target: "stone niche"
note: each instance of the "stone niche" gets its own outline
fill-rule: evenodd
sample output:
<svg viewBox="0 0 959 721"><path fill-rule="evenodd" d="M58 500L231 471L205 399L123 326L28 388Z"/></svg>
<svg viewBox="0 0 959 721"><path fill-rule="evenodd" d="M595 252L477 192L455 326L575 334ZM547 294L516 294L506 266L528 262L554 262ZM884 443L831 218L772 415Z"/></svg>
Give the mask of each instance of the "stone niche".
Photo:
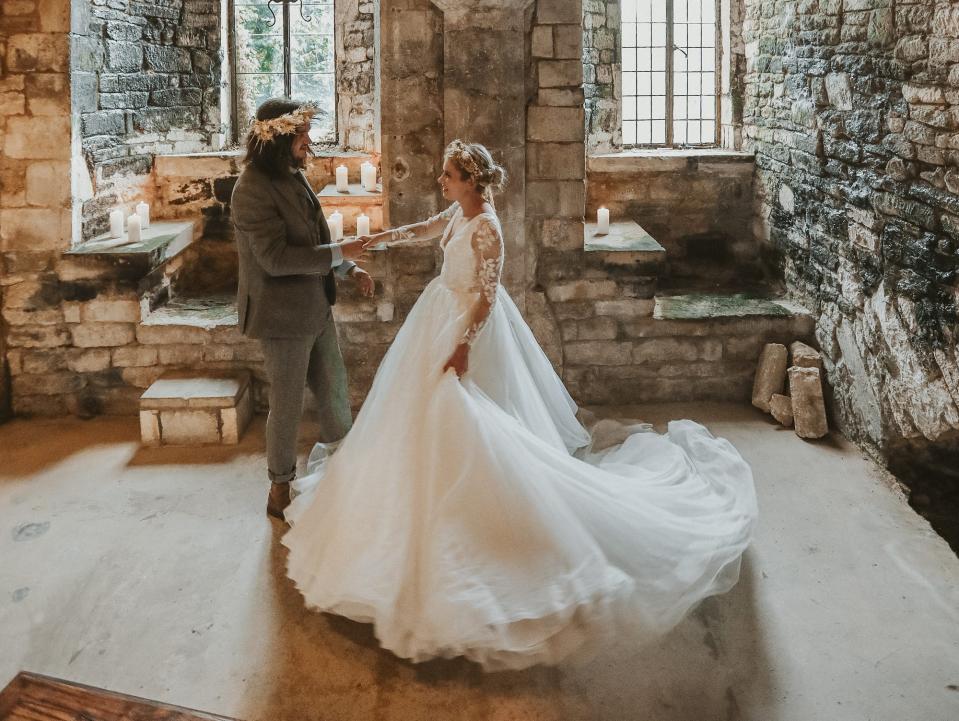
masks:
<svg viewBox="0 0 959 721"><path fill-rule="evenodd" d="M72 5L74 31L71 41L71 84L75 133L79 137L81 158L76 160L77 173L89 175L88 190L79 192L77 200L82 202L77 239L85 239L107 230L109 209L144 194L155 154L192 152L222 147L228 118L221 117L221 0L174 0L162 3L122 3L121 7L77 0Z"/></svg>
<svg viewBox="0 0 959 721"><path fill-rule="evenodd" d="M588 158L586 216L594 220L598 207L609 208L612 219L633 219L666 248L668 263L660 278L660 289L676 286L721 286L726 290L750 289L761 285L765 275L760 260L758 246L752 233L752 208L753 159L750 153L718 149L664 150L657 149L593 155Z"/></svg>
<svg viewBox="0 0 959 721"><path fill-rule="evenodd" d="M71 87L74 133L80 142L74 162L75 188L79 220L74 230L74 241L87 239L107 230L109 210L150 195L152 183L150 177L155 156L224 151L234 140L242 143L245 128L234 127L234 119L222 110L232 107L230 70L223 64L229 54L223 43L227 34L224 0L172 0L168 2L108 4L79 0L72 3L73 31L71 38ZM337 49L337 148L378 153L379 147L378 90L376 82L376 49L378 38L378 0L338 0L335 5Z"/></svg>
<svg viewBox="0 0 959 721"><path fill-rule="evenodd" d="M927 465L938 479L947 477L932 460L956 450L959 425L959 365L956 352L959 250L959 155L956 137L959 102L959 24L954 6L948 3L904 3L887 0L851 4L746 1L744 145L756 153L756 229L767 259L781 272L790 292L812 309L818 319L816 333L830 385L834 388L834 410L843 431L903 467Z"/></svg>

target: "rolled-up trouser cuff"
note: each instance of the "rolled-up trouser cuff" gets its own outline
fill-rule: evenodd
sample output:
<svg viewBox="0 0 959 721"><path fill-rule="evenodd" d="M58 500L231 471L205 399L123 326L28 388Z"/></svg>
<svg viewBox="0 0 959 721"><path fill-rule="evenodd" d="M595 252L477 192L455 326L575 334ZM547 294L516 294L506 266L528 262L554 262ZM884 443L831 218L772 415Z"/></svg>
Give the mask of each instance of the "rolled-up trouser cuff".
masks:
<svg viewBox="0 0 959 721"><path fill-rule="evenodd" d="M278 474L268 469L268 476L272 483L288 483L295 479L296 474L295 467L286 473Z"/></svg>

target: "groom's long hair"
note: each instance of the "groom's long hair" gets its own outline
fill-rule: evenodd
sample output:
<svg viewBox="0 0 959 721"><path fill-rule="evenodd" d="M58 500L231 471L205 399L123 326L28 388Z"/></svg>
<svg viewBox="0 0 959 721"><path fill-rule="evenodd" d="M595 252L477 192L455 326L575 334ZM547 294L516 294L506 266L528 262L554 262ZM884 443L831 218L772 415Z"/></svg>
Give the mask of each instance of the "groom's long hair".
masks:
<svg viewBox="0 0 959 721"><path fill-rule="evenodd" d="M292 155L292 146L295 134L280 134L265 142L256 138L251 130L246 137L246 153L242 162L252 165L271 177L282 177L289 172L290 167L296 165ZM270 120L295 111L303 104L286 98L270 98L259 106L256 113L256 120Z"/></svg>

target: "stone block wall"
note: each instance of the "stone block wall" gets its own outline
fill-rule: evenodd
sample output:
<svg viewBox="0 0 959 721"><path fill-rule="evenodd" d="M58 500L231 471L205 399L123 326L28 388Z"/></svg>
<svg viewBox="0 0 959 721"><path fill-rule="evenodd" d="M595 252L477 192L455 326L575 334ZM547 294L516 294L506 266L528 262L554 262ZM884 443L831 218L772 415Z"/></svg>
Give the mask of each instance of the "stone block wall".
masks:
<svg viewBox="0 0 959 721"><path fill-rule="evenodd" d="M378 46L379 22L379 0L337 0L335 4L337 55L337 115L339 143L340 148L372 152L380 151L379 128L379 97L376 76L376 50Z"/></svg>
<svg viewBox="0 0 959 721"><path fill-rule="evenodd" d="M387 224L400 225L429 217L442 209L442 200L436 181L445 144L443 125L443 15L430 0L381 0L381 17L388 19L381 29L381 103L384 194L389 199L385 210Z"/></svg>
<svg viewBox="0 0 959 721"><path fill-rule="evenodd" d="M71 151L70 142L69 36L71 25L69 6L60 0L37 0L3 5L3 38L0 45L0 235L0 417L11 404L11 362L7 359L13 347L28 347L42 353L70 342L62 327L62 313L47 302L56 291L59 250L69 245L71 235L70 184Z"/></svg>
<svg viewBox="0 0 959 721"><path fill-rule="evenodd" d="M382 34L384 223L394 225L425 218L443 207L435 181L445 143L466 133L487 144L509 168L514 182L496 202L507 232L506 284L539 340L578 401L583 403L693 397L698 384L711 397L745 395L748 359L770 331L741 322L728 343L704 324L666 324L652 319L655 268L637 259L585 252L582 220L586 204L586 118L583 76L583 6L571 0L538 0L527 8L505 0L485 0L474 14L447 0L384 0ZM167 368L249 368L263 381L257 347L239 336L220 304L216 323L203 316L159 322L143 289L172 283L174 300L182 290L229 294L233 285L228 198L239 169L234 155L159 156L148 175L118 172L117 177L138 178L154 201L155 217L185 217L201 221L202 239L146 280L119 264L64 254L70 239L69 202L30 193L29 178L49 191L41 164L58 158L18 157L16 153L47 153L51 119L20 125L36 135L11 135L11 118L6 123L3 209L45 213L41 216L5 216L3 223L3 317L17 413L132 413L141 390ZM438 273L441 250L426 244L378 253L371 269L378 282L376 299L357 298L346 285L336 312L352 382L353 404L361 402L379 360L424 286ZM311 176L316 187L331 180L335 158L318 160ZM10 172L26 185L8 200L5 183ZM734 172L722 181L743 188L745 175ZM60 68L66 74L66 62L52 50L43 50ZM54 179L69 177L69 151ZM14 115L37 111L26 100L22 112L14 99ZM56 219L59 235L44 233ZM690 189L704 193L689 176ZM470 24L484 22L480 33Z"/></svg>
<svg viewBox="0 0 959 721"><path fill-rule="evenodd" d="M81 237L85 239L106 231L110 209L141 194L155 154L190 152L222 145L225 119L220 117L221 69L221 31L220 0L172 0L162 3L127 0L105 4L79 0L72 3L76 32L72 39L73 103L83 161L90 178L91 196L83 199Z"/></svg>
<svg viewBox="0 0 959 721"><path fill-rule="evenodd" d="M721 45L720 111L721 133L721 144L724 148L738 150L742 148L742 134L744 91L746 70L745 44L743 38L743 27L745 15L745 0L719 0L719 10Z"/></svg>
<svg viewBox="0 0 959 721"><path fill-rule="evenodd" d="M620 0L583 0L583 22L582 49L588 154L611 152L622 147L621 124L621 57Z"/></svg>
<svg viewBox="0 0 959 721"><path fill-rule="evenodd" d="M744 133L747 147L756 151L757 230L773 266L781 267L789 289L818 315L817 336L835 398L835 412L846 433L894 458L903 447L955 449L959 432L959 364L956 351L959 247L959 10L955 3L936 0L825 0L805 2L746 0L745 34L747 70Z"/></svg>

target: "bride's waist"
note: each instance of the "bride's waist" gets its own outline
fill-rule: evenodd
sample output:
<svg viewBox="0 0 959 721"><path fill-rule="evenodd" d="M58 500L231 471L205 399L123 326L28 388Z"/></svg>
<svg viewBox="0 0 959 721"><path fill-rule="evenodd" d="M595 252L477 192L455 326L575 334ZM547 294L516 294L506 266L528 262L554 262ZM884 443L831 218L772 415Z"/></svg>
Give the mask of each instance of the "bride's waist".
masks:
<svg viewBox="0 0 959 721"><path fill-rule="evenodd" d="M458 282L454 279L448 279L441 276L439 279L440 284L447 290L458 295L469 296L474 296L479 294L481 289L479 285L475 283L468 283Z"/></svg>

